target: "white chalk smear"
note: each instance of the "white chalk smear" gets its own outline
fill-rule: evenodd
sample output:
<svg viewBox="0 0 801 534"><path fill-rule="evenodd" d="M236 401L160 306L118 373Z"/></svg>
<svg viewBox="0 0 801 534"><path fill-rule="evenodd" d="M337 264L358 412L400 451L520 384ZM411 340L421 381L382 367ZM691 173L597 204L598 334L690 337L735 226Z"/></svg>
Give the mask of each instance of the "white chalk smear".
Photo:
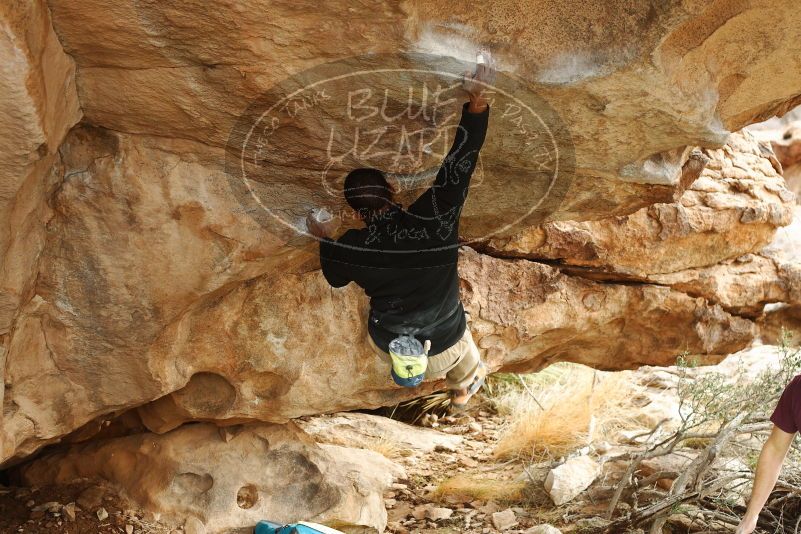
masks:
<svg viewBox="0 0 801 534"><path fill-rule="evenodd" d="M610 73L618 66L628 61L631 52L626 50L616 51L607 50L593 53L576 52L560 54L553 58L550 63L537 72L537 81L549 84L567 84Z"/></svg>
<svg viewBox="0 0 801 534"><path fill-rule="evenodd" d="M422 52L440 56L451 57L470 63L475 61L479 45L466 35L475 32L470 27L457 24L451 24L444 26L459 33L438 31L429 23L425 24L415 45L416 49Z"/></svg>
<svg viewBox="0 0 801 534"><path fill-rule="evenodd" d="M681 167L677 161L665 158L663 154L658 154L643 161L630 163L626 165L621 169L620 174L621 178L625 181L637 183L667 185L674 185L678 182L680 175Z"/></svg>

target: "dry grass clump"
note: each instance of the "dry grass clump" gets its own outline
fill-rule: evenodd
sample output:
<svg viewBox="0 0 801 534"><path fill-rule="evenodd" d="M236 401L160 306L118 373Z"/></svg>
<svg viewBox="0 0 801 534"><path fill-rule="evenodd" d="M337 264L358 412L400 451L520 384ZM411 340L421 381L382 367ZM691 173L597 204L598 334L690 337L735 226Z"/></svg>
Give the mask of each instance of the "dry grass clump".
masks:
<svg viewBox="0 0 801 534"><path fill-rule="evenodd" d="M533 388L510 391L496 401L499 407L503 406L511 415L510 425L503 433L494 453L497 458L519 458L536 461L560 457L603 437L612 430L630 426L632 387L628 384L626 373L601 373L580 365L572 364L567 370L563 369L559 379L537 389ZM537 397L539 404L532 399L532 394Z"/></svg>
<svg viewBox="0 0 801 534"><path fill-rule="evenodd" d="M401 448L395 442L382 438L375 438L377 439L370 440L366 442L364 448L378 453L391 460L399 459L402 455Z"/></svg>
<svg viewBox="0 0 801 534"><path fill-rule="evenodd" d="M713 442L713 438L697 437L689 438L682 441L681 445L688 448L692 449L701 450L706 448Z"/></svg>
<svg viewBox="0 0 801 534"><path fill-rule="evenodd" d="M520 375L512 373L497 373L489 375L483 391L486 400L490 402L500 416L507 416L517 413L522 409L526 409L532 404L533 400L525 391L525 387L532 391L541 391L563 380L571 371L575 364L565 363L560 362L549 366L540 372Z"/></svg>
<svg viewBox="0 0 801 534"><path fill-rule="evenodd" d="M423 417L428 414L434 414L441 417L447 414L450 404L450 396L448 392L437 392L425 396L412 399L400 403L393 407L383 409L378 412L392 419L408 423L413 425L418 424Z"/></svg>
<svg viewBox="0 0 801 534"><path fill-rule="evenodd" d="M499 480L486 477L463 475L457 475L442 482L433 493L435 497L441 499L450 496L466 501L478 500L493 501L500 503L519 503L526 500L526 482L513 480Z"/></svg>

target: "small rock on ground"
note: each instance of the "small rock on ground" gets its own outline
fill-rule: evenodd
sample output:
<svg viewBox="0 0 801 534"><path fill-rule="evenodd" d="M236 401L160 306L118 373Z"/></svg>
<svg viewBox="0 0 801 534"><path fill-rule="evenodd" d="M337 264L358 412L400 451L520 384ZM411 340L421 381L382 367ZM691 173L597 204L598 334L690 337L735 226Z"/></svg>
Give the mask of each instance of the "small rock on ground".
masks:
<svg viewBox="0 0 801 534"><path fill-rule="evenodd" d="M517 525L517 521L516 514L510 509L493 513L492 516L492 525L498 530L505 530Z"/></svg>
<svg viewBox="0 0 801 534"><path fill-rule="evenodd" d="M77 505L79 506L84 510L89 510L97 508L102 502L105 492L104 488L97 486L90 486L80 494L76 500Z"/></svg>
<svg viewBox="0 0 801 534"><path fill-rule="evenodd" d="M73 521L76 519L76 503L72 502L64 506L63 506L62 510L64 514L68 520Z"/></svg>
<svg viewBox="0 0 801 534"><path fill-rule="evenodd" d="M538 525L525 530L523 534L562 534L561 530L549 524L544 524L542 525Z"/></svg>
<svg viewBox="0 0 801 534"><path fill-rule="evenodd" d="M432 507L427 509L426 516L430 519L435 521L448 519L452 516L453 510L448 508L440 507Z"/></svg>
<svg viewBox="0 0 801 534"><path fill-rule="evenodd" d="M588 456L578 456L567 460L566 462L550 471L545 479L545 488L555 505L559 506L568 502L575 498L591 485L600 472L600 465Z"/></svg>

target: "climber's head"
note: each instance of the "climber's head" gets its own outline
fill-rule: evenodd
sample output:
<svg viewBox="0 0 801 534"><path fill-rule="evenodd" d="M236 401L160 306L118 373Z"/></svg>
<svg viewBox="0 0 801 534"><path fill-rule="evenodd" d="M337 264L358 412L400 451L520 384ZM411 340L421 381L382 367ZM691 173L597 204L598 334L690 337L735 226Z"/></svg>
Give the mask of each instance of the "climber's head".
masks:
<svg viewBox="0 0 801 534"><path fill-rule="evenodd" d="M347 175L344 185L344 194L348 203L364 221L372 215L382 211L391 205L393 200L393 191L383 172L372 168L360 168L352 171Z"/></svg>

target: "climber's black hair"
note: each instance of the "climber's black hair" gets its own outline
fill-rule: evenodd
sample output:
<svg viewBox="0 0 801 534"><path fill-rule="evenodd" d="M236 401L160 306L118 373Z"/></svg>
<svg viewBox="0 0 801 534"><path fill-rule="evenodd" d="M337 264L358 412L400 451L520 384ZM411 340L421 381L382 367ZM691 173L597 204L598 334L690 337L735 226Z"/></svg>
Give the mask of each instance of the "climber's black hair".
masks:
<svg viewBox="0 0 801 534"><path fill-rule="evenodd" d="M392 191L384 175L380 170L372 168L360 168L352 171L347 175L344 185L344 195L349 205L358 212L366 214L373 213L382 209L392 201Z"/></svg>

